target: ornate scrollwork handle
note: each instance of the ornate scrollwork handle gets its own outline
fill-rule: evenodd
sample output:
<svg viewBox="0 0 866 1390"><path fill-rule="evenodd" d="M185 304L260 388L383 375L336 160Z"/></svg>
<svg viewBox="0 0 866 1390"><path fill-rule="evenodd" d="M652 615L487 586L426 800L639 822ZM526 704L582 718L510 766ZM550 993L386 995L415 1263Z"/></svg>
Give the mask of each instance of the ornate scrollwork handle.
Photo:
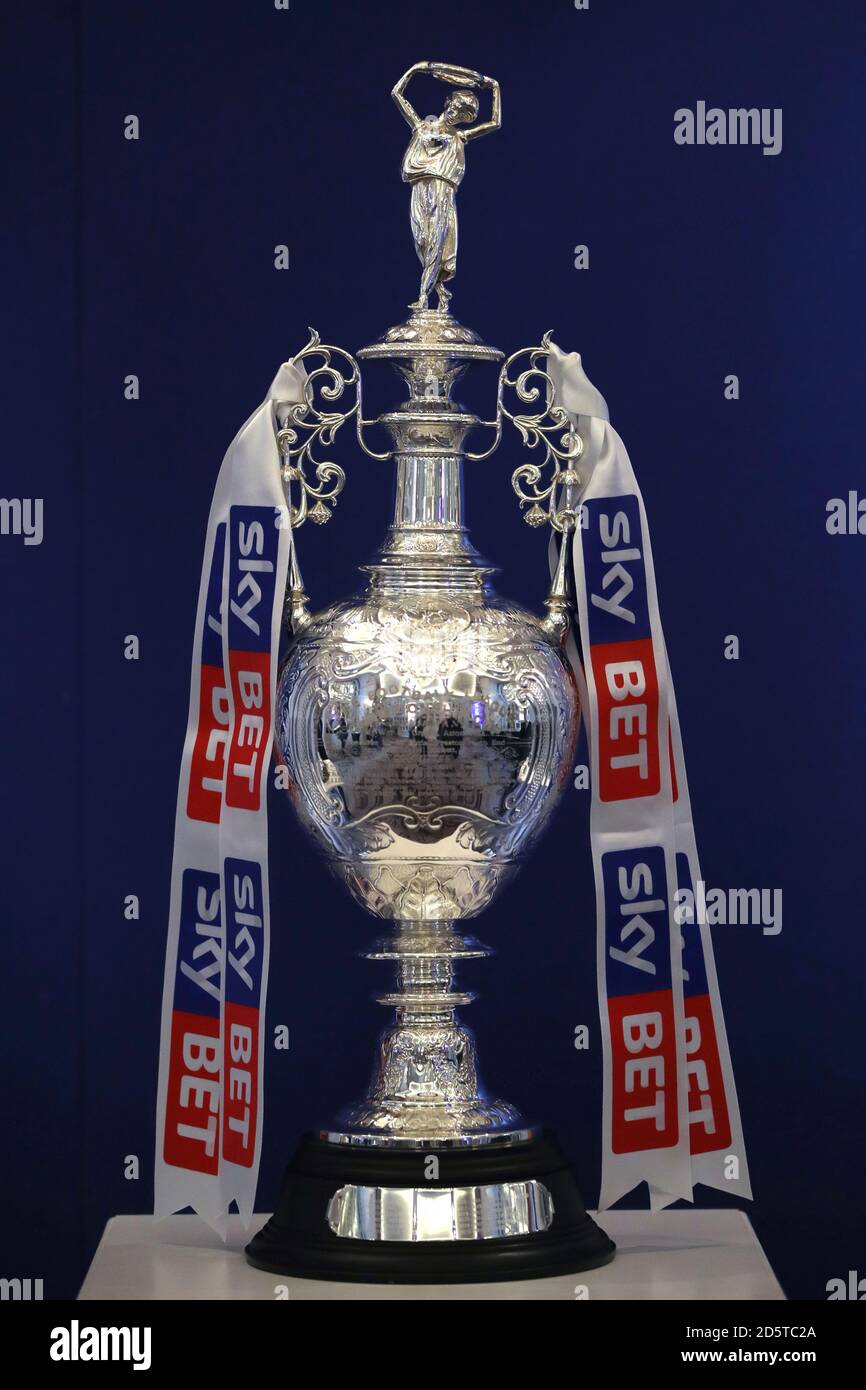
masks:
<svg viewBox="0 0 866 1390"><path fill-rule="evenodd" d="M282 476L293 529L297 529L308 519L317 524L325 524L330 518L337 498L345 485L345 471L331 460L316 457L316 446L330 448L340 427L360 410L360 372L355 358L343 349L322 344L317 331L310 329L311 339L293 359L307 370L303 401L289 406L276 438L283 461ZM347 411L327 409L328 404L340 399L347 388L354 388L354 402Z"/></svg>
<svg viewBox="0 0 866 1390"><path fill-rule="evenodd" d="M368 456L383 460L390 458L392 453L377 453L368 446L363 437L363 428L378 422L363 420L361 372L356 358L342 348L323 344L317 331L310 328L310 340L291 360L302 365L307 373L303 401L290 404L282 417L276 437L282 461L282 481L294 532L308 519L319 525L326 524L346 481L344 469L332 460L317 456L317 448L330 449L339 428L354 416L358 441ZM299 634L311 622L294 544L291 553L286 602L286 620L292 633ZM330 408L331 403L340 400L347 388L354 391L354 401L343 411Z"/></svg>
<svg viewBox="0 0 866 1390"><path fill-rule="evenodd" d="M497 421L506 416L517 429L525 445L531 449L543 448L544 456L540 462L524 462L513 471L511 482L527 523L535 528L547 523L562 536L558 560L545 604L548 612L542 623L545 630L558 641L564 642L570 626L572 608L569 579L570 535L579 520L579 498L583 483L577 464L583 452L583 443L564 408L556 404L554 382L546 368L551 336L549 331L543 337L540 345L519 350L506 359L500 371L497 405ZM506 403L506 391L514 392L516 400L513 410ZM518 408L538 403L534 412ZM527 363L521 367L516 366L521 358Z"/></svg>
<svg viewBox="0 0 866 1390"><path fill-rule="evenodd" d="M547 332L539 346L521 349L507 358L500 371L497 412L510 420L528 448L544 448L544 461L523 463L514 470L511 481L527 523L535 528L549 522L559 533L571 530L576 523L577 497L582 481L575 466L583 451L582 439L572 428L567 412L554 403L554 382L540 360L547 358L551 333ZM543 406L534 413L509 409L505 402L506 390L514 391L518 403L531 404L543 400ZM528 365L510 375L514 365L520 358L528 358Z"/></svg>

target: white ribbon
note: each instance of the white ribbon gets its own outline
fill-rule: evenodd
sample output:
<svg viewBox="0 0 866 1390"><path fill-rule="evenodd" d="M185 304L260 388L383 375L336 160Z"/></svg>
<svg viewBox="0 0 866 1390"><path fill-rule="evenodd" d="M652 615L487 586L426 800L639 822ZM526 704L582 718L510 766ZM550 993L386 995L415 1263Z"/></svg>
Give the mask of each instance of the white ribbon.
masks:
<svg viewBox="0 0 866 1390"><path fill-rule="evenodd" d="M267 857L267 776L272 742L278 644L292 538L276 440L281 406L303 402L306 373L291 361L282 365L263 403L246 421L227 451L218 476L209 515L195 629L188 718L179 779L162 1013L155 1170L155 1212L160 1217L190 1205L224 1235L226 1214L233 1200L247 1223L253 1212L261 1146L264 1015L268 972L269 912Z"/></svg>
<svg viewBox="0 0 866 1390"><path fill-rule="evenodd" d="M565 354L552 342L547 360L556 403L568 413L571 427L582 439L580 509L572 550L582 655L573 636L567 647L581 691L591 757L591 834L597 905L598 979L604 1066L602 1183L599 1207L604 1210L642 1181L647 1181L653 1210L690 1196L695 1181L749 1198L751 1194L737 1100L708 925L678 921L678 889L693 888L700 878L677 711L658 606L651 544L643 502L624 444L609 422L606 402L585 375L578 353ZM556 563L556 544L551 542L551 566Z"/></svg>

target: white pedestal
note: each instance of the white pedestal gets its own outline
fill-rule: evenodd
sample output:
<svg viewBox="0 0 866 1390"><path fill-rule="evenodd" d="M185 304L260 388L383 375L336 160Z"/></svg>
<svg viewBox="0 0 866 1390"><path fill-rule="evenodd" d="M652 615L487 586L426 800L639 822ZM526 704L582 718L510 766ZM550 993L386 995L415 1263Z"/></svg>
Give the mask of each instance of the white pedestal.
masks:
<svg viewBox="0 0 866 1390"><path fill-rule="evenodd" d="M197 1215L179 1215L159 1221L149 1216L116 1216L108 1222L79 1296L80 1300L257 1300L289 1296L291 1300L571 1300L588 1295L590 1300L784 1300L783 1294L745 1213L732 1210L680 1210L655 1213L622 1210L606 1212L601 1223L619 1248L613 1263L599 1270L541 1280L463 1285L376 1285L323 1282L276 1276L250 1268L241 1253L253 1230L264 1224L266 1217L256 1216L250 1232L244 1231L239 1217L229 1217L229 1236L225 1246Z"/></svg>

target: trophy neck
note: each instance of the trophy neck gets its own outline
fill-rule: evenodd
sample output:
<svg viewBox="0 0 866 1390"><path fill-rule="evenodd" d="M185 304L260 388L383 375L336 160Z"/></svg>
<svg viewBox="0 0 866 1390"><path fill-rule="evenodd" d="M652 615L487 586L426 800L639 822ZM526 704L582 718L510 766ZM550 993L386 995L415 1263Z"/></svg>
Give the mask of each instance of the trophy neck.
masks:
<svg viewBox="0 0 866 1390"><path fill-rule="evenodd" d="M435 529L444 532L460 532L464 531L462 490L463 476L463 463L462 454L440 457L413 453L397 456L396 495L393 526L395 530Z"/></svg>
<svg viewBox="0 0 866 1390"><path fill-rule="evenodd" d="M396 471L394 522L374 563L364 567L374 588L484 590L493 568L481 559L468 539L464 522L462 489L465 438L479 419L451 397L452 388L467 366L475 361L497 362L503 356L443 311L416 310L407 322L388 331L379 342L358 351L360 360L386 361L396 368L409 389L409 399L377 420L391 435Z"/></svg>

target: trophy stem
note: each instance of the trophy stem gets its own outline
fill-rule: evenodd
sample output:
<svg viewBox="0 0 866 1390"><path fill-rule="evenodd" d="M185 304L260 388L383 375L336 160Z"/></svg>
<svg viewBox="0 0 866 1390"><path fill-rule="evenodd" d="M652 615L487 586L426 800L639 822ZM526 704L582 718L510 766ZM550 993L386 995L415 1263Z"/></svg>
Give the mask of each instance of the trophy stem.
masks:
<svg viewBox="0 0 866 1390"><path fill-rule="evenodd" d="M477 1077L474 1037L456 1018L456 1008L475 996L454 988L454 962L492 953L474 938L456 934L452 920L394 922L393 934L373 943L363 954L370 959L393 962L396 988L377 999L395 1010L395 1022L382 1032L369 1094L339 1115L332 1130L304 1136L287 1170L275 1213L245 1249L248 1261L258 1268L296 1276L367 1282L435 1283L516 1279L596 1268L613 1258L614 1245L585 1212L572 1171L551 1133L530 1128L514 1108L486 1097Z"/></svg>
<svg viewBox="0 0 866 1390"><path fill-rule="evenodd" d="M453 920L395 922L394 934L378 940L360 954L368 959L392 962L395 968L395 988L376 996L378 1003L395 1008L395 1020L381 1032L370 1088L361 1101L342 1110L325 1137L331 1140L382 1147L475 1146L526 1140L534 1131L521 1114L507 1102L490 1097L479 1079L475 1036L456 1016L457 1007L473 1002L476 993L455 988L455 961L490 956L493 951L473 937L455 933Z"/></svg>

